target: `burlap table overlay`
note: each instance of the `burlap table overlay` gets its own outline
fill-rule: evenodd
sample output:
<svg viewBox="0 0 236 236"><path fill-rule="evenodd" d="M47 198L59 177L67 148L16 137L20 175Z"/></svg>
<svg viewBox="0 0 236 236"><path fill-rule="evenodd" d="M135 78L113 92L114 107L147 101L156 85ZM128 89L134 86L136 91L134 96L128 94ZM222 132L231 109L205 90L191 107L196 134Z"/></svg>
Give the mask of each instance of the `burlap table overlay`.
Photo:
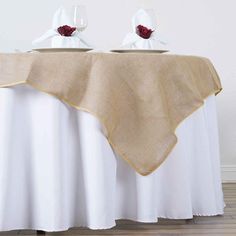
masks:
<svg viewBox="0 0 236 236"><path fill-rule="evenodd" d="M19 53L17 54L0 54L0 87L7 87L22 83L28 84L39 90L50 94L60 99L64 102L76 108L89 112L97 117L103 125L106 131L106 136L116 153L126 160L140 175L147 175L155 170L165 159L173 148L177 141L175 130L179 124L183 120L203 104L205 98L212 94L217 93L221 90L220 80L213 66L208 59L199 57L155 54L117 54L95 53Z"/></svg>

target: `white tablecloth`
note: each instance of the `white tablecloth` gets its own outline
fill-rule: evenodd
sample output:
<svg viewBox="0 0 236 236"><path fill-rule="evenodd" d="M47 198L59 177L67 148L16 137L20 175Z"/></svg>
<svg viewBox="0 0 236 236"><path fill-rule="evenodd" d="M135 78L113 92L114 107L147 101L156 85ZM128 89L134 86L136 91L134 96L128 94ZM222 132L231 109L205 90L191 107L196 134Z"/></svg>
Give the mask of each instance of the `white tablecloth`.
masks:
<svg viewBox="0 0 236 236"><path fill-rule="evenodd" d="M38 91L26 85L13 87L0 89L0 231L16 229L40 229L48 231L60 231L76 226L86 226L92 229L103 229L113 227L116 219L130 219L143 222L157 222L158 218L183 219L191 218L195 215L212 215L223 214L224 203L221 184L217 125L214 95L206 100L205 105L185 120L177 129L178 143L161 167L146 178L138 174L123 160L114 153L103 134L101 125L94 117L87 113L79 111L64 104L56 98Z"/></svg>

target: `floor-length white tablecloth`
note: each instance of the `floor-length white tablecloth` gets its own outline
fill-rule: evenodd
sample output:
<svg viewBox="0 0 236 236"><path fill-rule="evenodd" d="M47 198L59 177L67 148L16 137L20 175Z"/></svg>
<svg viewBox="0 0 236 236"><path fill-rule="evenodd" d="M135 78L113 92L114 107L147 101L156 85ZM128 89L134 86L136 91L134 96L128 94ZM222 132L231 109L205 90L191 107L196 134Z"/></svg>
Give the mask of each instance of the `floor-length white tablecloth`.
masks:
<svg viewBox="0 0 236 236"><path fill-rule="evenodd" d="M38 91L26 85L22 85L9 88L0 88L0 231L16 229L40 229L48 231L60 231L76 226L86 226L92 229L101 229L113 227L116 219L130 219L143 222L156 222L158 218L183 219L191 218L195 215L212 215L223 214L224 204L221 183L217 124L214 95L205 100L205 105L185 120L177 129L178 143L161 167L149 176L144 177L138 174L123 160L114 153L102 132L102 128L96 118L87 113L75 109L64 104L56 98Z"/></svg>

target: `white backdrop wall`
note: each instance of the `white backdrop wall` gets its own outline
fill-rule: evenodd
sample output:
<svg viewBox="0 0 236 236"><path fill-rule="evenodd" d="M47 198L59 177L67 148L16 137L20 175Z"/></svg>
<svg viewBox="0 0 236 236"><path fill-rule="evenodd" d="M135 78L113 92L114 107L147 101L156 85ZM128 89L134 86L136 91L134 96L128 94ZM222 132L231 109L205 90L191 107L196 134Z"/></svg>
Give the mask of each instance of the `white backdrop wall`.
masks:
<svg viewBox="0 0 236 236"><path fill-rule="evenodd" d="M69 6L76 4L83 4L87 6L89 21L89 25L85 33L92 43L99 48L111 48L118 47L126 33L131 30L130 18L139 7L152 8L156 10L158 22L158 29L163 36L169 41L169 48L173 53L198 55L210 58L217 70L222 80L224 90L217 98L222 163L225 179L236 179L236 61L235 57L236 53L236 13L235 15L236 4L236 0L128 0L83 0L79 1L67 0L22 0L18 1L14 0L0 0L0 51L10 52L16 49L25 50L31 49L31 41L39 36L43 33L50 27L53 14L58 7L62 5ZM50 44L48 42L38 46L45 46Z"/></svg>

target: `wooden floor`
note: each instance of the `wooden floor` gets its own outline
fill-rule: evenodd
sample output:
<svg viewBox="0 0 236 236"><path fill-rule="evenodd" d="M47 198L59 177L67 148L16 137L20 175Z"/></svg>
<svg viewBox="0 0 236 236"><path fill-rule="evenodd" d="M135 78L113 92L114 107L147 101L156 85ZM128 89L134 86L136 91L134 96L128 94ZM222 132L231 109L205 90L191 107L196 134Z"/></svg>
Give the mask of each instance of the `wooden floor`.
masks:
<svg viewBox="0 0 236 236"><path fill-rule="evenodd" d="M135 223L135 222L125 220L117 221L117 225L115 228L108 230L102 230L94 231L83 228L74 228L70 230L65 232L53 233L46 233L46 235L52 235L50 236L61 235L73 236L80 235L106 235L135 236L135 235L139 236L143 235L152 236L156 236L161 235L165 236L176 235L217 235L221 236L225 235L230 236L228 235L236 236L236 183L234 184L225 184L223 185L225 201L226 205L225 212L224 216L206 217L195 217L191 220L169 220L159 219L159 222L154 224ZM1 232L0 235L36 235L36 231L29 230L19 231Z"/></svg>

